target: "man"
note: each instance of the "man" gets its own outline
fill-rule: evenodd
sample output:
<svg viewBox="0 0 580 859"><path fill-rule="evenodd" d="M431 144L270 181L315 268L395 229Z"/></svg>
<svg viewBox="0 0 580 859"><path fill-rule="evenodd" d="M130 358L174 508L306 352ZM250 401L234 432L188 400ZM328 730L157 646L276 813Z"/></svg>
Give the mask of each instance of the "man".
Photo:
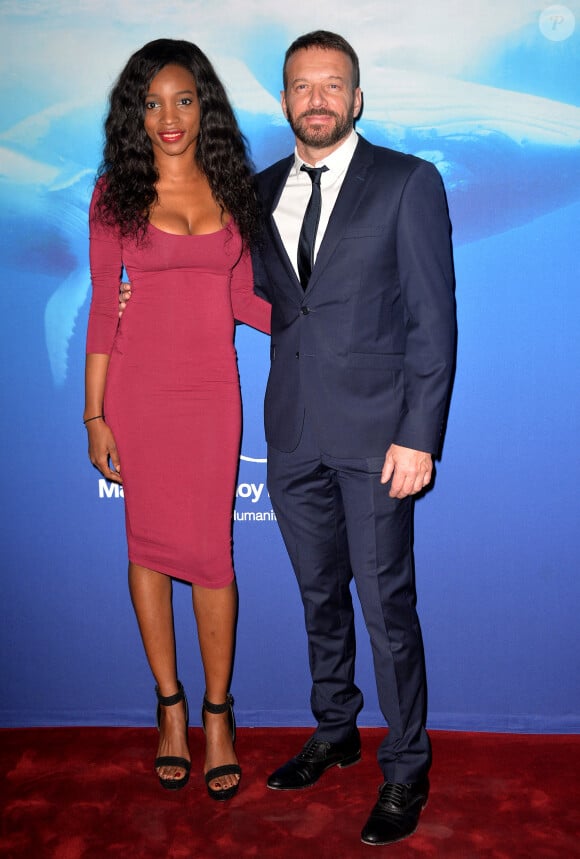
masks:
<svg viewBox="0 0 580 859"><path fill-rule="evenodd" d="M358 59L352 47L339 35L320 30L298 38L285 53L282 109L296 137L296 153L260 173L257 183L265 218L262 246L255 260L256 290L272 303L271 367L265 401L269 492L303 599L313 685L310 702L318 727L301 752L269 777L268 787L281 791L311 787L329 767L353 764L361 757L356 718L364 703L354 680L355 638L350 582L354 578L371 642L380 707L390 728L377 756L385 780L361 837L366 844L388 844L412 834L427 799L430 746L425 728L426 694L422 643L417 615L412 552L413 496L429 485L440 442L452 375L455 343L454 281L447 206L439 174L429 162L369 144L353 130L362 106ZM301 167L327 169L306 172Z"/></svg>
<svg viewBox="0 0 580 859"><path fill-rule="evenodd" d="M384 781L361 836L365 844L388 844L413 834L427 799L430 746L425 728L426 696L423 651L417 614L412 551L413 496L429 485L440 442L454 364L455 336L454 284L449 222L442 182L434 166L420 159L371 145L353 131L362 107L358 59L350 44L336 34L318 30L296 39L285 54L282 108L296 137L296 152L258 175L258 188L264 211L263 239L253 262L257 290L272 303L271 367L265 401L269 491L304 603L312 679L311 705L318 727L300 753L268 777L270 789L298 790L312 786L328 768L356 763L361 755L356 719L364 701L354 681L355 635L350 585L353 576L371 641L379 702L390 729L377 754Z"/></svg>

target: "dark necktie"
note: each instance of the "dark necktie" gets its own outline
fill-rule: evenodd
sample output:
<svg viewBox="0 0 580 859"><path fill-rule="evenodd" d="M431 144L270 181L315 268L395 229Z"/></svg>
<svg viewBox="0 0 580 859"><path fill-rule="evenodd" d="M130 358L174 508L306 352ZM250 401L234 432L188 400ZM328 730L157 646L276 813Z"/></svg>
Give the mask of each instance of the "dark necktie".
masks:
<svg viewBox="0 0 580 859"><path fill-rule="evenodd" d="M301 170L309 174L312 184L312 193L305 212L300 234L298 246L298 269L301 286L306 289L313 266L315 242L321 210L321 191L320 186L321 174L329 169L325 166L313 168L302 165Z"/></svg>

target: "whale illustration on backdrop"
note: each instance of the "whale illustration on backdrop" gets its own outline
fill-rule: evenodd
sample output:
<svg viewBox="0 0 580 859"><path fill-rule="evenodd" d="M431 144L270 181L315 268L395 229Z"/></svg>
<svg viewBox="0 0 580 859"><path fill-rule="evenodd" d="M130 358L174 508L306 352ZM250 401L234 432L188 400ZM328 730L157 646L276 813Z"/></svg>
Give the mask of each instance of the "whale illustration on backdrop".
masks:
<svg viewBox="0 0 580 859"><path fill-rule="evenodd" d="M357 129L374 142L418 155L434 162L445 180L456 243L469 242L516 227L571 203L580 198L580 108L546 99L459 80L376 66L364 88L365 108ZM89 289L87 254L87 212L95 169L100 156L102 106L82 105L55 105L18 123L0 135L0 223L4 256L16 270L19 265L36 267L40 277L48 271L61 273L61 282L46 301L45 336L52 377L57 387L67 379L69 342L80 310L86 301ZM290 152L292 138L276 98L259 83L246 64L232 57L219 62L241 125L249 141L258 169Z"/></svg>

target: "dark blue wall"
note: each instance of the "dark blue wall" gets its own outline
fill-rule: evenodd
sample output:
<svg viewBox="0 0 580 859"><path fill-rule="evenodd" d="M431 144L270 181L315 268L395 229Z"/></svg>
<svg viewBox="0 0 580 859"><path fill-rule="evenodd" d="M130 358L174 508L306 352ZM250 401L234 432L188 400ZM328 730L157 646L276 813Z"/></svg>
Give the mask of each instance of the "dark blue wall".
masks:
<svg viewBox="0 0 580 859"><path fill-rule="evenodd" d="M227 84L260 167L290 150L291 140L278 108L279 66L286 44L299 33L317 25L342 31L360 51L366 109L358 130L374 141L423 155L437 163L447 186L454 230L459 328L457 373L443 458L438 465L435 489L416 505L417 580L430 683L430 724L437 728L562 732L580 729L578 621L579 350L578 225L580 218L580 120L579 67L578 3L568 4L565 16L539 19L529 4L506 0L501 16L484 4L471 5L465 17L450 0L438 0L419 10L392 0L377 5L374 19L352 23L352 15L320 2L314 22L307 3L294 4L291 16L272 10L267 21L246 21L244 0L225 2L218 27L210 3L200 21L200 4L179 19L146 0L139 7L119 0L114 16L71 12L58 3L40 4L32 17L24 0L0 11L3 112L0 121L0 216L3 502L0 649L2 660L1 725L98 724L152 724L153 689L127 593L122 498L108 497L88 461L81 417L84 340L89 293L86 211L101 141L101 121L109 85L130 53L150 38L167 35L193 37L211 55ZM306 645L299 597L264 488L265 472L261 409L268 359L267 338L242 328L237 336L244 402L245 428L235 526L235 553L240 595L240 616L234 690L241 725L310 725ZM188 587L174 586L181 675L194 701L203 689ZM367 697L361 724L380 724L367 635L359 623L358 681Z"/></svg>

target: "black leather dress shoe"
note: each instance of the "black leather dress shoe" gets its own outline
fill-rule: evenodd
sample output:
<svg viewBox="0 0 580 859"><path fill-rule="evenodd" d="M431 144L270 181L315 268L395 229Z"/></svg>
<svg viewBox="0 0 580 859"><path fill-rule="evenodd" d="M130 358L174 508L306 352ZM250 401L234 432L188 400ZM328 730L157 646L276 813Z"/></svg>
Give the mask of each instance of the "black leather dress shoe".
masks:
<svg viewBox="0 0 580 859"><path fill-rule="evenodd" d="M385 782L379 789L379 797L361 834L361 840L365 843L373 845L385 845L399 841L414 833L417 827L420 814L427 802L429 787L429 783L426 778L419 782L410 784L400 784Z"/></svg>
<svg viewBox="0 0 580 859"><path fill-rule="evenodd" d="M354 764L360 760L361 754L360 734L356 728L343 743L331 743L318 740L314 737L309 739L299 754L277 770L267 779L267 786L272 789L279 790L297 790L309 787L314 784L327 769L336 765L342 768Z"/></svg>

